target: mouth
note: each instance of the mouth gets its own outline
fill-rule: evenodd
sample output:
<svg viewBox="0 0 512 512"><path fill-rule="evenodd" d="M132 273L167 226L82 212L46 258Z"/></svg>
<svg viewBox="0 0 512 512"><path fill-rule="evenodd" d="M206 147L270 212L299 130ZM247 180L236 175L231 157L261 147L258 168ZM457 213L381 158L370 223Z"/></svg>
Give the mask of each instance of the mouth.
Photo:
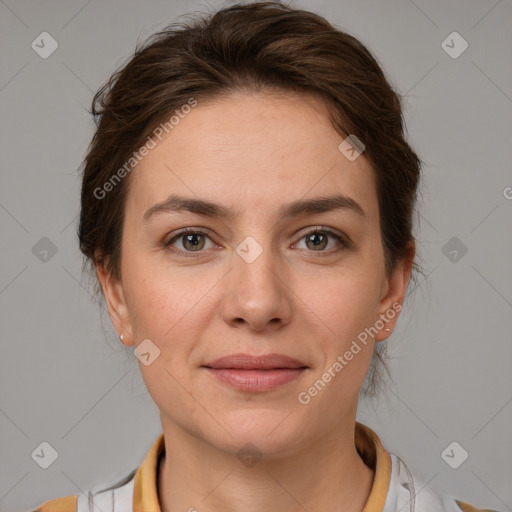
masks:
<svg viewBox="0 0 512 512"><path fill-rule="evenodd" d="M298 378L304 373L308 366L298 360L279 354L271 354L259 356L254 356L247 354L232 354L208 363L202 366L215 378L235 389L247 392L263 392L275 389Z"/></svg>

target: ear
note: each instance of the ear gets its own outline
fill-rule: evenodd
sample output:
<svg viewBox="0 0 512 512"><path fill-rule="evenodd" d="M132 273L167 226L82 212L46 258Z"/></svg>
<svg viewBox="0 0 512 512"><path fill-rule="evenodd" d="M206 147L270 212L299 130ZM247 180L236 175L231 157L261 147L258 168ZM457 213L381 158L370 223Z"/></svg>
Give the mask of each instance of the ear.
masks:
<svg viewBox="0 0 512 512"><path fill-rule="evenodd" d="M378 319L384 324L375 337L376 342L384 341L391 335L396 325L402 307L412 270L415 253L415 244L412 240L407 247L404 259L397 263L396 267L387 278L382 293L378 308Z"/></svg>
<svg viewBox="0 0 512 512"><path fill-rule="evenodd" d="M106 267L106 263L102 262L95 265L97 277L103 291L111 321L118 334L124 336L121 341L124 345L129 346L134 344L133 338L133 334L130 320L122 286L122 282L113 277Z"/></svg>

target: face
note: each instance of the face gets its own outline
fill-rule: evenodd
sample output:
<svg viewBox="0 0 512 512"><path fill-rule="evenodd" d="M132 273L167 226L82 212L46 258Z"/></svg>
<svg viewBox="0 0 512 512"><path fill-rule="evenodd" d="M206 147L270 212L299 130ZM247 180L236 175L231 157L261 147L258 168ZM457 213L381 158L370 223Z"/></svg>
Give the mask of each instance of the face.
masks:
<svg viewBox="0 0 512 512"><path fill-rule="evenodd" d="M374 172L363 154L351 161L338 148L343 138L331 127L324 104L314 98L289 94L285 96L240 93L217 101L199 102L132 171L126 205L122 245L121 282L114 281L101 266L97 269L113 322L126 345L139 346L149 364L139 364L148 391L159 408L164 429L178 428L225 451L236 453L249 440L264 453L282 454L297 450L334 431L341 422L354 422L359 391L370 364L375 341L383 341L393 330L409 276L410 266L399 266L390 276L385 273Z"/></svg>

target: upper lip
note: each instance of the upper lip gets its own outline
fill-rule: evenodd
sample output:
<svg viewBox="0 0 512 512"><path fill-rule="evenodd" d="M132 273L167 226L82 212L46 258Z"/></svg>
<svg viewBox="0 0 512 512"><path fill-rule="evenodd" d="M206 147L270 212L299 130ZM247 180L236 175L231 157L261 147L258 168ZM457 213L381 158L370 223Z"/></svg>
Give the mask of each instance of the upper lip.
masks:
<svg viewBox="0 0 512 512"><path fill-rule="evenodd" d="M242 353L236 353L219 358L204 365L203 366L215 369L241 369L245 370L258 369L289 369L306 368L307 365L293 358L281 354L253 355Z"/></svg>

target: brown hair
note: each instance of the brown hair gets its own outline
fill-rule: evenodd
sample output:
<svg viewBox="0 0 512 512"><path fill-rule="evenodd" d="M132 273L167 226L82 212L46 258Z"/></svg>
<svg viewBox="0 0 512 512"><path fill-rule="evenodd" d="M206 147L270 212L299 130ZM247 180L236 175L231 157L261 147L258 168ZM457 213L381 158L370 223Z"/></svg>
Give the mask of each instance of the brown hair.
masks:
<svg viewBox="0 0 512 512"><path fill-rule="evenodd" d="M91 114L95 117L96 129L83 163L80 224L78 232L81 250L88 264L103 263L115 279L120 279L121 242L125 200L130 182L128 172L122 173L123 179L112 180L146 141L154 136L153 131L161 122L190 101L226 96L236 91L292 91L315 95L328 106L333 127L345 136L353 133L365 146L364 154L375 171L381 226L381 235L388 273L405 257L408 246L414 239L412 232L412 215L416 198L421 161L405 140L401 100L388 82L374 56L359 40L333 26L320 16L276 2L257 2L230 6L205 17L198 17L190 24L176 23L153 35L135 49L134 54L94 96ZM376 388L374 367L367 391ZM381 360L381 350L376 348L375 358Z"/></svg>

